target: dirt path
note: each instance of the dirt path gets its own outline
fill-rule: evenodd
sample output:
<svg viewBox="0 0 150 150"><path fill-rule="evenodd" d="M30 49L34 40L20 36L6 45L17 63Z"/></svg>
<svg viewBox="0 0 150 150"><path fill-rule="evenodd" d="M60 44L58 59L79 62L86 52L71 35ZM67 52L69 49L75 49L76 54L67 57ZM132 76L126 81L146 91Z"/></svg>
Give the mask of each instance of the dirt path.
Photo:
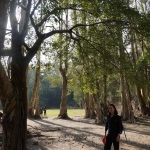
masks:
<svg viewBox="0 0 150 150"><path fill-rule="evenodd" d="M28 150L103 150L103 145L101 141L102 138L104 134L104 125L96 125L94 124L94 120L87 119L83 119L83 117L73 117L72 120L64 120L52 118L47 118L40 120L29 120L28 118L28 129L31 133L32 137L28 138L27 142L27 146ZM120 149L121 150L150 150L150 119L140 119L140 121L139 121L135 124L124 123L126 130L127 142L123 133L121 136Z"/></svg>

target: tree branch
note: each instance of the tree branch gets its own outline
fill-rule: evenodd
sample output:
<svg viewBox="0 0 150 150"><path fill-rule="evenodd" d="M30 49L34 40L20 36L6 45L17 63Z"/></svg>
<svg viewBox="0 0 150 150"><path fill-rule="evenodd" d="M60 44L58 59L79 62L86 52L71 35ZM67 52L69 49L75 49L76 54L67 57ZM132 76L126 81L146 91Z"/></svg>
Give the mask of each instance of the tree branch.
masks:
<svg viewBox="0 0 150 150"><path fill-rule="evenodd" d="M38 30L38 29L34 23L32 16L30 14L31 18L31 21L34 27L37 34L38 38L34 45L33 46L30 50L26 57L26 62L29 63L34 56L38 50L42 42L47 38L55 34L62 33L60 34L65 33L69 33L72 39L76 40L77 42L78 40L78 39L72 36L73 31L72 30L78 27L87 26L92 26L97 25L102 23L106 23L119 22L121 23L125 21L111 20L106 20L99 22L98 22L91 24L77 24L73 26L73 27L68 30L54 30L45 34L41 34ZM96 50L96 47L95 46L91 44L91 46L93 46Z"/></svg>
<svg viewBox="0 0 150 150"><path fill-rule="evenodd" d="M44 22L48 19L49 16L56 13L57 11L64 10L72 9L73 10L78 10L80 9L76 9L72 7L65 7L67 8L60 7L56 7L58 8L54 8L53 10L46 14L46 16L37 24L35 25L38 27L42 26ZM81 10L79 11L83 11L85 10Z"/></svg>
<svg viewBox="0 0 150 150"><path fill-rule="evenodd" d="M100 45L99 48L95 47L96 43L94 41L93 43L95 44L92 44L92 41L90 41L81 36L80 35L80 39L82 39L89 43L94 49L95 50L99 53L104 57L105 57L103 53L102 52L101 50L100 52ZM120 70L119 65L115 64L114 63L114 59L113 61L111 57L105 59L116 68L119 70Z"/></svg>
<svg viewBox="0 0 150 150"><path fill-rule="evenodd" d="M28 0L28 5L27 5L25 18L24 25L22 32L20 35L23 39L24 39L27 33L28 29L28 24L30 16L31 4L31 0Z"/></svg>
<svg viewBox="0 0 150 150"><path fill-rule="evenodd" d="M114 23L112 22L121 23L126 23L124 22L128 23L126 21L118 20L105 20L91 24L77 24L75 25L71 28L69 29L72 30L75 28L79 27L92 26L105 23Z"/></svg>
<svg viewBox="0 0 150 150"><path fill-rule="evenodd" d="M41 34L38 30L38 27L35 25L33 17L32 17L35 11L40 4L42 0L39 0L39 1L34 8L31 13L30 16L31 23L34 28L37 35L38 36L42 35ZM31 0L29 0L29 1L30 1Z"/></svg>
<svg viewBox="0 0 150 150"><path fill-rule="evenodd" d="M54 9L47 14L37 25L36 23L36 27L38 27L42 26L44 22L48 19L49 16L53 14L57 11L61 9L58 8L56 8Z"/></svg>
<svg viewBox="0 0 150 150"><path fill-rule="evenodd" d="M27 51L30 51L32 49L28 47L28 46L24 41L23 44Z"/></svg>
<svg viewBox="0 0 150 150"><path fill-rule="evenodd" d="M10 3L10 20L12 31L13 33L18 34L18 30L17 27L18 23L16 17L16 0L12 0Z"/></svg>
<svg viewBox="0 0 150 150"><path fill-rule="evenodd" d="M32 47L33 48L30 48L28 53L27 54L25 58L25 63L28 64L29 64L29 63L34 56L37 52L39 49L39 48L41 45L44 39L44 37L42 35L38 37L38 38Z"/></svg>

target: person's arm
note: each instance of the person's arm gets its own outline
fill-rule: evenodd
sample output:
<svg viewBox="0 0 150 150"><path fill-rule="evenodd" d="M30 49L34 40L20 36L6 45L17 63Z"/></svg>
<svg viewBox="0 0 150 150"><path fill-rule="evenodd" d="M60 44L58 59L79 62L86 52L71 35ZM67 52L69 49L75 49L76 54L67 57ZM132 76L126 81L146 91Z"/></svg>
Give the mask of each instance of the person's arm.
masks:
<svg viewBox="0 0 150 150"><path fill-rule="evenodd" d="M116 138L116 141L119 142L120 140L121 128L120 129L121 125L121 118L122 117L118 116L118 124L117 122L118 129L117 127L118 131L118 134Z"/></svg>
<svg viewBox="0 0 150 150"><path fill-rule="evenodd" d="M122 117L118 116L118 125L117 123L118 129L117 127L118 131L119 136L122 132L121 126L122 126L121 118Z"/></svg>
<svg viewBox="0 0 150 150"><path fill-rule="evenodd" d="M108 116L106 121L105 128L105 137L108 129Z"/></svg>

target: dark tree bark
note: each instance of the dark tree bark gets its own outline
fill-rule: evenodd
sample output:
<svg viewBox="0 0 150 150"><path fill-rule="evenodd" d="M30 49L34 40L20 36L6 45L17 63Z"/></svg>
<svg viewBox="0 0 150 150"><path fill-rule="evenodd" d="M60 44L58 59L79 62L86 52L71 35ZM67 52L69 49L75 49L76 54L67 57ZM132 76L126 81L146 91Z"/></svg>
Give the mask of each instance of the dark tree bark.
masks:
<svg viewBox="0 0 150 150"><path fill-rule="evenodd" d="M27 123L27 96L26 77L26 70L27 66L21 61L20 63L16 63L16 62L17 61L13 60L11 68L12 72L12 77L11 81L12 87L13 88L12 92L7 99L7 103L3 106L3 118L2 122L3 130L3 150L26 150L26 143ZM16 72L17 70L17 74Z"/></svg>

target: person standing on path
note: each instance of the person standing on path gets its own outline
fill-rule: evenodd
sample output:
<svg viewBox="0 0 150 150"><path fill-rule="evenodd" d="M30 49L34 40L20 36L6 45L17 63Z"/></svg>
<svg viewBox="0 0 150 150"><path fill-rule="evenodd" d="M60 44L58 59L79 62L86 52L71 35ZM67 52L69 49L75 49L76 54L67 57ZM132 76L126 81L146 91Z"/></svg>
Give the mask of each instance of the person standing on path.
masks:
<svg viewBox="0 0 150 150"><path fill-rule="evenodd" d="M44 116L46 116L46 107L45 105L43 109L44 111Z"/></svg>
<svg viewBox="0 0 150 150"><path fill-rule="evenodd" d="M105 127L105 131L106 141L104 145L104 150L111 150L112 142L113 144L114 150L119 150L119 148L120 134L122 133L121 124L121 118L118 114L116 107L112 104L109 104L108 109L108 114L106 123ZM108 131L108 133L106 132ZM107 133L107 136L106 134Z"/></svg>

